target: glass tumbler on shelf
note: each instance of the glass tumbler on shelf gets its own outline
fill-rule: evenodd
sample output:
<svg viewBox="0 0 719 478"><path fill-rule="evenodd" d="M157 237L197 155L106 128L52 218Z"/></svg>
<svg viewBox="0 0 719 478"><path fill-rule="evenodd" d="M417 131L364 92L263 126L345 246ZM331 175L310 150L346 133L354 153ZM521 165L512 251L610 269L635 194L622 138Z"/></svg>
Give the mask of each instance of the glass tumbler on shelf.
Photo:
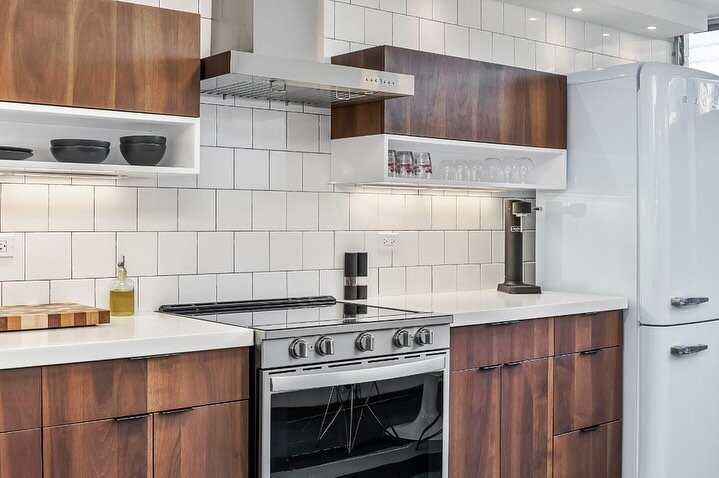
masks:
<svg viewBox="0 0 719 478"><path fill-rule="evenodd" d="M395 177L396 175L396 151L394 150L388 150L388 166L387 174L388 172L388 177Z"/></svg>
<svg viewBox="0 0 719 478"><path fill-rule="evenodd" d="M396 154L396 176L402 178L411 178L415 177L415 173L413 163L413 159L412 152L408 151L398 151Z"/></svg>
<svg viewBox="0 0 719 478"><path fill-rule="evenodd" d="M478 182L482 181L483 166L481 162L476 160L472 160L474 161L470 161L469 176L469 181Z"/></svg>
<svg viewBox="0 0 719 478"><path fill-rule="evenodd" d="M445 181L449 181L454 180L454 166L453 161L447 160L443 160L440 164L440 171L441 179Z"/></svg>
<svg viewBox="0 0 719 478"><path fill-rule="evenodd" d="M416 175L418 179L431 179L432 175L432 166L431 157L430 153L426 152L416 152L413 157L416 161Z"/></svg>
<svg viewBox="0 0 719 478"><path fill-rule="evenodd" d="M502 160L502 164L504 175L504 182L512 182L512 171L516 164L514 158L510 158Z"/></svg>
<svg viewBox="0 0 719 478"><path fill-rule="evenodd" d="M534 182L534 167L533 163L531 159L527 157L521 157L516 160L516 166L518 170L518 182L522 184L529 184Z"/></svg>
<svg viewBox="0 0 719 478"><path fill-rule="evenodd" d="M485 158L483 162L483 179L485 182L500 183L505 183L507 180L502 162L499 158L489 157L491 158Z"/></svg>
<svg viewBox="0 0 719 478"><path fill-rule="evenodd" d="M458 181L469 181L469 165L468 161L464 160L456 160L455 163L455 179Z"/></svg>

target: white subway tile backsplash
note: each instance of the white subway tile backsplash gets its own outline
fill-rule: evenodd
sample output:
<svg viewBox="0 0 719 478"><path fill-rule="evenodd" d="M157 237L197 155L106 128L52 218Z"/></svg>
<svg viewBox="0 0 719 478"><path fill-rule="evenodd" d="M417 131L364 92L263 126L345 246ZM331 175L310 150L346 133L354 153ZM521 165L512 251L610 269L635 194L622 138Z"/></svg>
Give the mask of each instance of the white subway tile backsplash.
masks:
<svg viewBox="0 0 719 478"><path fill-rule="evenodd" d="M287 141L286 128L286 111L281 111L256 109L252 111L252 126L253 138L252 147L256 149L263 149L282 150L286 148Z"/></svg>
<svg viewBox="0 0 719 478"><path fill-rule="evenodd" d="M137 223L138 191L136 188L124 187L94 187L94 230L99 231L132 231L137 229Z"/></svg>
<svg viewBox="0 0 719 478"><path fill-rule="evenodd" d="M162 275L197 274L197 232L160 232L158 238L158 273Z"/></svg>
<svg viewBox="0 0 719 478"><path fill-rule="evenodd" d="M585 31L584 29L585 25L583 21L567 18L565 23L566 27L566 46L576 49L582 50L585 46Z"/></svg>
<svg viewBox="0 0 719 478"><path fill-rule="evenodd" d="M2 184L2 200L0 204L0 227L3 232L44 231L48 231L49 205L49 190L47 185L12 184Z"/></svg>
<svg viewBox="0 0 719 478"><path fill-rule="evenodd" d="M536 42L519 38L515 38L515 66L528 69L536 69Z"/></svg>
<svg viewBox="0 0 719 478"><path fill-rule="evenodd" d="M480 273L481 269L480 265L470 264L457 265L457 291L468 291L479 290L481 287L481 277Z"/></svg>
<svg viewBox="0 0 719 478"><path fill-rule="evenodd" d="M637 36L635 44L635 58L637 61L644 62L652 61L652 51L651 47L652 43L652 39L647 37L641 37Z"/></svg>
<svg viewBox="0 0 719 478"><path fill-rule="evenodd" d="M115 233L109 232L91 232L87 233L72 233L72 278L99 278L114 277L116 269L116 241Z"/></svg>
<svg viewBox="0 0 719 478"><path fill-rule="evenodd" d="M268 271L270 267L270 244L268 232L236 232L235 237L234 262L235 272L247 272Z"/></svg>
<svg viewBox="0 0 719 478"><path fill-rule="evenodd" d="M602 40L603 45L602 50L603 54L616 57L620 56L620 38L619 31L617 30L606 27L603 27Z"/></svg>
<svg viewBox="0 0 719 478"><path fill-rule="evenodd" d="M302 268L311 270L318 269L328 269L334 267L334 232L304 232L302 236Z"/></svg>
<svg viewBox="0 0 719 478"><path fill-rule="evenodd" d="M445 231L445 258L444 262L447 264L463 264L468 262L468 256L469 252L468 245L468 231Z"/></svg>
<svg viewBox="0 0 719 478"><path fill-rule="evenodd" d="M46 304L50 302L49 293L49 281L27 281L23 282L2 282L2 306L25 305L31 305Z"/></svg>
<svg viewBox="0 0 719 478"><path fill-rule="evenodd" d="M584 23L585 38L584 49L592 52L601 53L603 49L603 30L602 26L590 23Z"/></svg>
<svg viewBox="0 0 719 478"><path fill-rule="evenodd" d="M324 0L324 36L327 38L334 38L335 34L335 2L332 0Z"/></svg>
<svg viewBox="0 0 719 478"><path fill-rule="evenodd" d="M405 228L412 230L424 230L432 228L432 198L428 196L409 195L405 197Z"/></svg>
<svg viewBox="0 0 719 478"><path fill-rule="evenodd" d="M567 74L571 73L575 71L575 61L576 51L565 47L557 46L556 49L556 72L560 74Z"/></svg>
<svg viewBox="0 0 719 478"><path fill-rule="evenodd" d="M407 16L397 14L393 14L393 45L399 47L414 49L418 49L419 45L419 18ZM410 4L414 2L414 0L410 0Z"/></svg>
<svg viewBox="0 0 719 478"><path fill-rule="evenodd" d="M379 295L384 296L392 296L405 294L406 288L405 268L379 268Z"/></svg>
<svg viewBox="0 0 719 478"><path fill-rule="evenodd" d="M302 189L306 191L331 192L333 189L331 182L330 155L326 154L314 154L304 153L302 156Z"/></svg>
<svg viewBox="0 0 719 478"><path fill-rule="evenodd" d="M157 267L158 249L158 233L154 232L119 232L117 235L117 249L116 258L118 262L125 256L126 264L126 268L131 276L152 276L157 275L158 271Z"/></svg>
<svg viewBox="0 0 719 478"><path fill-rule="evenodd" d="M404 231L398 233L399 237L398 239L399 245L392 252L392 266L415 266L419 264L419 237L420 233L416 231Z"/></svg>
<svg viewBox="0 0 719 478"><path fill-rule="evenodd" d="M456 229L457 225L457 197L453 196L432 196L432 229L439 230Z"/></svg>
<svg viewBox="0 0 719 478"><path fill-rule="evenodd" d="M372 9L365 9L365 42L372 45L392 45L392 12Z"/></svg>
<svg viewBox="0 0 719 478"><path fill-rule="evenodd" d="M319 271L295 271L287 273L287 293L288 297L309 297L319 295Z"/></svg>
<svg viewBox="0 0 719 478"><path fill-rule="evenodd" d="M525 37L525 8L509 4L504 4L504 17L503 22L504 34L519 37Z"/></svg>
<svg viewBox="0 0 719 478"><path fill-rule="evenodd" d="M319 230L334 230L343 231L349 229L349 194L343 193L319 193Z"/></svg>
<svg viewBox="0 0 719 478"><path fill-rule="evenodd" d="M227 148L202 147L200 157L200 173L197 179L197 187L201 188L218 189L233 189L233 174L234 164L233 149Z"/></svg>
<svg viewBox="0 0 719 478"><path fill-rule="evenodd" d="M223 301L248 300L252 299L252 273L242 273L240 274L223 274L217 275L217 301Z"/></svg>
<svg viewBox="0 0 719 478"><path fill-rule="evenodd" d="M47 279L63 279L71 277L71 233L27 233L25 237L25 262L26 272L25 276L26 280Z"/></svg>
<svg viewBox="0 0 719 478"><path fill-rule="evenodd" d="M496 289L497 285L504 281L504 264L482 264L481 266L480 289Z"/></svg>
<svg viewBox="0 0 719 478"><path fill-rule="evenodd" d="M319 151L319 116L312 114L288 112L287 117L287 149L291 151L315 152Z"/></svg>
<svg viewBox="0 0 719 478"><path fill-rule="evenodd" d="M436 265L444 263L445 253L445 235L444 231L419 231L419 265Z"/></svg>
<svg viewBox="0 0 719 478"><path fill-rule="evenodd" d="M303 180L302 165L303 161L302 154L297 152L275 151L270 151L270 189L282 191L297 191L302 190L302 178Z"/></svg>
<svg viewBox="0 0 719 478"><path fill-rule="evenodd" d="M14 235L14 246L13 257L0 257L0 281L23 280L25 277L25 234L19 233Z"/></svg>
<svg viewBox="0 0 719 478"><path fill-rule="evenodd" d="M380 9L386 11L397 13L402 13L402 14L406 13L407 9L407 0L380 0Z"/></svg>
<svg viewBox="0 0 719 478"><path fill-rule="evenodd" d="M218 146L245 148L252 147L253 135L253 111L250 109L225 106L217 106L217 125L216 140Z"/></svg>
<svg viewBox="0 0 719 478"><path fill-rule="evenodd" d="M215 275L197 275L193 276L182 276L178 278L179 300L182 303L194 303L213 302L217 300L217 280Z"/></svg>
<svg viewBox="0 0 719 478"><path fill-rule="evenodd" d="M326 116L320 116L319 121L319 148L320 152L325 153L330 153L331 137L331 126L330 117L325 115Z"/></svg>
<svg viewBox="0 0 719 478"><path fill-rule="evenodd" d="M320 271L320 295L329 295L338 298L344 298L343 283L343 272L340 268L335 270L324 270Z"/></svg>
<svg viewBox="0 0 719 478"><path fill-rule="evenodd" d="M365 239L364 232L344 231L335 231L334 258L334 267L342 269L344 268L344 254L350 252L365 252Z"/></svg>
<svg viewBox="0 0 719 478"><path fill-rule="evenodd" d="M181 189L179 192L179 204L178 229L184 231L206 231L215 229L215 200L216 194L214 190L192 189Z"/></svg>
<svg viewBox="0 0 719 478"><path fill-rule="evenodd" d="M451 24L456 24L458 20L458 0L433 0L433 19L439 21Z"/></svg>
<svg viewBox="0 0 719 478"><path fill-rule="evenodd" d="M286 230L286 214L287 208L286 203L287 193L278 191L255 191L252 193L253 221L253 230Z"/></svg>
<svg viewBox="0 0 719 478"><path fill-rule="evenodd" d="M350 197L350 229L355 230L374 230L378 229L379 221L379 196L375 194L352 194Z"/></svg>
<svg viewBox="0 0 719 478"><path fill-rule="evenodd" d="M420 43L419 48L420 50L434 53L443 54L445 50L445 27L444 23L421 18L419 22Z"/></svg>
<svg viewBox="0 0 719 478"><path fill-rule="evenodd" d="M505 254L505 235L504 231L491 231L491 261L496 263L500 262L504 262Z"/></svg>
<svg viewBox="0 0 719 478"><path fill-rule="evenodd" d="M525 22L526 38L528 39L543 42L547 40L546 31L546 14L547 13L531 9L526 9L525 12L526 24Z"/></svg>
<svg viewBox="0 0 719 478"><path fill-rule="evenodd" d="M89 231L93 230L93 188L89 186L74 186L52 185L49 188L49 231Z"/></svg>
<svg viewBox="0 0 719 478"><path fill-rule="evenodd" d="M418 267L406 267L406 294L424 294L432 292L432 268L428 266L422 266Z"/></svg>
<svg viewBox="0 0 719 478"><path fill-rule="evenodd" d="M636 58L636 39L635 35L627 32L619 32L619 41L620 49L619 56L626 59L633 60Z"/></svg>
<svg viewBox="0 0 719 478"><path fill-rule="evenodd" d="M525 231L522 236L523 248L523 261L528 262L534 262L535 258L535 241L536 235L535 231Z"/></svg>
<svg viewBox="0 0 719 478"><path fill-rule="evenodd" d="M234 185L235 189L241 189L264 190L269 189L269 151L244 149L236 149L234 152L234 176L235 174Z"/></svg>
<svg viewBox="0 0 719 478"><path fill-rule="evenodd" d="M252 192L238 190L234 191L224 190L218 190L216 198L217 210L216 226L217 230L228 231L240 231L252 229Z"/></svg>
<svg viewBox="0 0 719 478"><path fill-rule="evenodd" d="M325 61L329 63L329 59L333 56L344 54L350 52L350 43L345 41L332 39L330 38L324 38L324 49Z"/></svg>
<svg viewBox="0 0 719 478"><path fill-rule="evenodd" d="M481 0L458 0L458 24L466 26L475 29L479 29L481 26Z"/></svg>
<svg viewBox="0 0 719 478"><path fill-rule="evenodd" d="M500 64L514 66L515 62L514 38L506 35L496 33L492 35L492 62Z"/></svg>
<svg viewBox="0 0 719 478"><path fill-rule="evenodd" d="M537 70L547 72L556 72L556 46L551 44L543 43L536 43L536 66Z"/></svg>
<svg viewBox="0 0 719 478"><path fill-rule="evenodd" d="M200 115L201 119L200 126L200 141L201 145L214 146L217 144L217 137L216 133L217 129L217 106L215 105L202 103L200 106Z"/></svg>
<svg viewBox="0 0 719 478"><path fill-rule="evenodd" d="M287 192L287 230L294 231L310 231L318 229L319 211L319 197L317 193L307 192Z"/></svg>
<svg viewBox="0 0 719 478"><path fill-rule="evenodd" d="M446 24L445 27L445 55L454 56L464 58L469 58L469 29L465 27L461 26Z"/></svg>
<svg viewBox="0 0 719 478"><path fill-rule="evenodd" d="M504 24L504 3L493 0L482 0L481 11L481 26L482 30L493 32L502 33Z"/></svg>
<svg viewBox="0 0 719 478"><path fill-rule="evenodd" d="M272 232L270 235L270 271L279 271L298 270L302 269L302 232Z"/></svg>
<svg viewBox="0 0 719 478"><path fill-rule="evenodd" d="M139 279L139 295L138 307L140 311L155 311L162 305L178 303L179 297L179 285L177 276L167 276L163 277L143 277Z"/></svg>
<svg viewBox="0 0 719 478"><path fill-rule="evenodd" d="M441 266L436 266L432 268L432 293L452 292L457 290L457 266L453 265L443 265Z"/></svg>
<svg viewBox="0 0 719 478"><path fill-rule="evenodd" d="M364 31L365 27L364 16L364 7L341 3L335 3L335 31L334 38L343 40L364 43Z"/></svg>
<svg viewBox="0 0 719 478"><path fill-rule="evenodd" d="M140 188L137 193L138 195L138 230L143 231L160 231L177 230L178 220L177 215L178 199L178 193L176 189L166 189Z"/></svg>
<svg viewBox="0 0 719 478"><path fill-rule="evenodd" d="M406 222L405 195L379 195L379 217L378 228L385 230L401 230L405 229Z"/></svg>
<svg viewBox="0 0 719 478"><path fill-rule="evenodd" d="M365 252L368 252L368 268L388 267L392 265L392 250L386 247L380 246L380 232L376 231L365 231L364 236Z"/></svg>
<svg viewBox="0 0 719 478"><path fill-rule="evenodd" d="M565 17L551 14L546 14L546 42L558 45L566 45L566 21Z"/></svg>
<svg viewBox="0 0 719 478"><path fill-rule="evenodd" d="M160 7L163 8L182 11L192 13L199 13L199 5L197 0L160 0Z"/></svg>
<svg viewBox="0 0 719 478"><path fill-rule="evenodd" d="M287 297L287 272L270 272L268 273L257 273L253 274L253 298L256 299L282 298Z"/></svg>
<svg viewBox="0 0 719 478"><path fill-rule="evenodd" d="M492 231L469 231L468 236L468 263L488 263L492 261Z"/></svg>
<svg viewBox="0 0 719 478"><path fill-rule="evenodd" d="M652 39L651 44L651 61L656 62L660 62L664 63L668 62L669 57L670 53L669 46L670 44L667 42L662 40Z"/></svg>
<svg viewBox="0 0 719 478"><path fill-rule="evenodd" d="M493 44L492 33L480 30L471 29L469 37L470 44L469 49L469 57L474 60L481 61L491 62L493 57Z"/></svg>
<svg viewBox="0 0 719 478"><path fill-rule="evenodd" d="M421 17L431 19L432 17L433 4L433 0L409 0L407 3L407 14L413 16Z"/></svg>
<svg viewBox="0 0 719 478"><path fill-rule="evenodd" d="M55 303L76 303L92 307L95 306L95 281L91 279L84 279L80 280L55 280L50 282L50 302Z"/></svg>
<svg viewBox="0 0 719 478"><path fill-rule="evenodd" d="M198 232L198 274L207 274L230 273L234 271L234 234L231 232Z"/></svg>
<svg viewBox="0 0 719 478"><path fill-rule="evenodd" d="M495 198L484 197L480 198L481 222L481 229L503 229L503 207L502 209L503 202L501 198Z"/></svg>

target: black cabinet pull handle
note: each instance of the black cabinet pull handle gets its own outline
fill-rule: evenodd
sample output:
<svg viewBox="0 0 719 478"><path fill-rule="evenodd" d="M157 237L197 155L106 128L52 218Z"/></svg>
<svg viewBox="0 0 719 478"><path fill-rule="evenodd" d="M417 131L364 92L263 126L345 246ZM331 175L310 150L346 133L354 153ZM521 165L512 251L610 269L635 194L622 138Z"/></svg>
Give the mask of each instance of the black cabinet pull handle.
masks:
<svg viewBox="0 0 719 478"><path fill-rule="evenodd" d="M194 407L188 407L186 408L177 409L173 410L161 411L160 414L163 415L169 415L185 413L190 411L194 409Z"/></svg>
<svg viewBox="0 0 719 478"><path fill-rule="evenodd" d="M505 363L504 365L508 367L511 367L518 366L526 362L526 360L520 360L522 361L517 361Z"/></svg>
<svg viewBox="0 0 719 478"><path fill-rule="evenodd" d="M581 315L588 316L593 316L598 315L601 313L599 312L588 312Z"/></svg>
<svg viewBox="0 0 719 478"><path fill-rule="evenodd" d="M482 366L477 369L480 371L488 371L496 369L501 367L503 365L499 364L495 364L497 365Z"/></svg>
<svg viewBox="0 0 719 478"><path fill-rule="evenodd" d="M133 361L146 360L160 358L166 358L173 357L181 355L180 353L170 353L166 354L153 355L134 357L130 357L129 360Z"/></svg>
<svg viewBox="0 0 719 478"><path fill-rule="evenodd" d="M596 431L598 428L599 430L600 425L594 425L596 426L593 426L582 428L578 431L585 433Z"/></svg>
<svg viewBox="0 0 719 478"><path fill-rule="evenodd" d="M138 414L140 415L135 415L123 417L119 417L114 419L115 422L124 422L137 420L149 417L149 414Z"/></svg>
<svg viewBox="0 0 719 478"><path fill-rule="evenodd" d="M582 351L581 350L580 355L591 355L596 354L601 351L599 350L601 349L592 349L590 350Z"/></svg>
<svg viewBox="0 0 719 478"><path fill-rule="evenodd" d="M492 326L503 326L516 324L520 322L521 321L515 320L513 321L506 321L490 323L489 325Z"/></svg>

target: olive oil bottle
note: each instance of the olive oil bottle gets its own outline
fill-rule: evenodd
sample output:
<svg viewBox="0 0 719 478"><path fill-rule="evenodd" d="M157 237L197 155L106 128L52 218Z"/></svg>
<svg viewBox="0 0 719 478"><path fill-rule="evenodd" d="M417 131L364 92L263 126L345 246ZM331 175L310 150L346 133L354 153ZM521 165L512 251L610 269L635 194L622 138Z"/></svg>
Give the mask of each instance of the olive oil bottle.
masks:
<svg viewBox="0 0 719 478"><path fill-rule="evenodd" d="M135 286L132 280L127 278L127 271L125 268L125 257L123 254L121 262L117 263L118 269L118 277L111 282L110 287L110 313L114 316L130 316L134 314L135 302Z"/></svg>

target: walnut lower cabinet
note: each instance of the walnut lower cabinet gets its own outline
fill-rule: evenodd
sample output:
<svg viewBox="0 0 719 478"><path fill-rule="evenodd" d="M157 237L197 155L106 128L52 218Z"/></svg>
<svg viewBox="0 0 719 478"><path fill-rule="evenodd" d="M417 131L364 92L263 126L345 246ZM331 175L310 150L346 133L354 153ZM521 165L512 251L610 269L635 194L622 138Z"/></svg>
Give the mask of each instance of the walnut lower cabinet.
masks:
<svg viewBox="0 0 719 478"><path fill-rule="evenodd" d="M621 381L622 310L597 314L570 316L452 328L451 344L449 469L451 478L618 478L621 473Z"/></svg>
<svg viewBox="0 0 719 478"><path fill-rule="evenodd" d="M234 477L248 477L248 448L249 348L220 350L0 371L0 462L0 478L132 478L153 477L194 478Z"/></svg>

